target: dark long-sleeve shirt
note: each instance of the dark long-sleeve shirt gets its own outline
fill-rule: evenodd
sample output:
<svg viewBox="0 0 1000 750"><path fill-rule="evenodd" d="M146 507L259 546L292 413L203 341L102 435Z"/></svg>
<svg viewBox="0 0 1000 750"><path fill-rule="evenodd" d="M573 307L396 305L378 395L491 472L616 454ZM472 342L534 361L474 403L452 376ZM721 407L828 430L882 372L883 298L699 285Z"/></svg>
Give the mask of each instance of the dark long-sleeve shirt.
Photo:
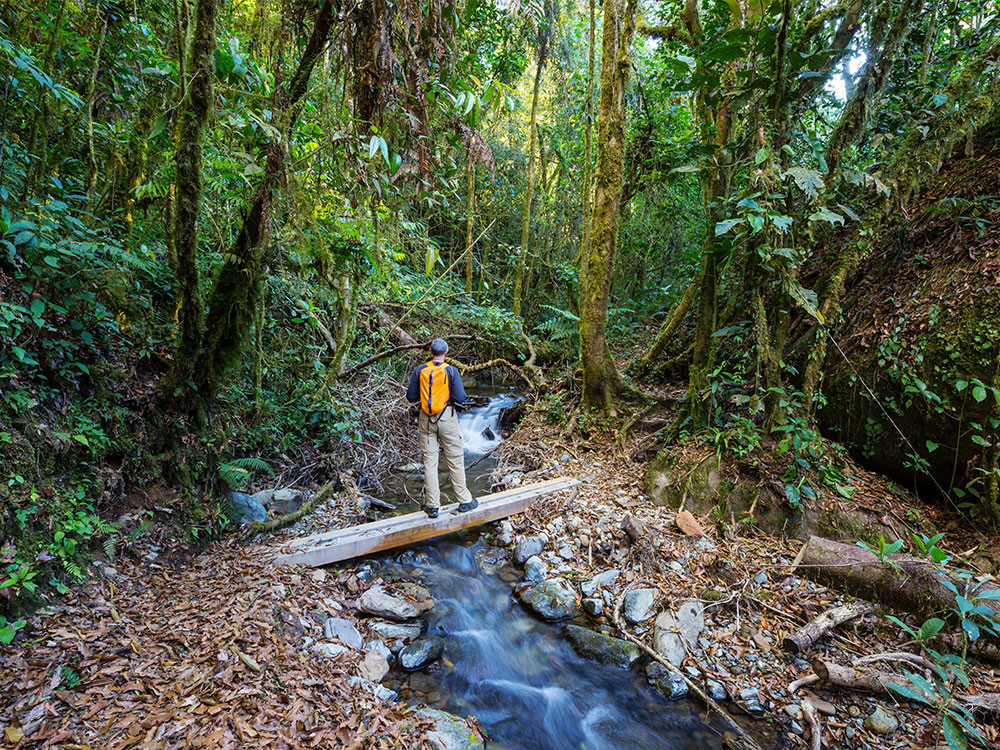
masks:
<svg viewBox="0 0 1000 750"><path fill-rule="evenodd" d="M460 375L454 366L446 365L446 371L448 379L450 396L448 404L463 404L467 397ZM407 400L412 403L417 403L420 399L420 373L428 365L422 364L413 371L407 390Z"/></svg>

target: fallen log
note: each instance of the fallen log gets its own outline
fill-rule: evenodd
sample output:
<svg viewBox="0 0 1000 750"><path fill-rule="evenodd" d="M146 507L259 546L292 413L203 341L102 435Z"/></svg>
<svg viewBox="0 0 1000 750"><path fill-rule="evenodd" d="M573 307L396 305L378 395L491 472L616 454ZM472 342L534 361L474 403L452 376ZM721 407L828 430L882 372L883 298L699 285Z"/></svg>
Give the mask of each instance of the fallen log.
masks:
<svg viewBox="0 0 1000 750"><path fill-rule="evenodd" d="M400 345L372 356L338 374L338 379L343 380L348 380L360 371L377 362L394 355L402 352L417 349L429 349L432 340L423 342ZM476 337L469 335L449 335L448 339L453 341L458 340L470 340Z"/></svg>
<svg viewBox="0 0 1000 750"><path fill-rule="evenodd" d="M899 554L889 555L884 562L872 552L862 547L811 536L800 552L794 570L796 574L833 589L845 592L864 600L876 602L892 609L912 613L925 618L935 616L948 620L957 619L955 594L946 584L955 586L970 601L977 592L997 588L999 584L994 580L977 583L946 572L930 560ZM982 603L1000 616L1000 601L983 599Z"/></svg>
<svg viewBox="0 0 1000 750"><path fill-rule="evenodd" d="M805 651L835 627L861 616L871 611L872 607L867 602L856 602L854 603L833 608L824 612L793 633L783 638L782 645L785 650L793 654L798 654Z"/></svg>
<svg viewBox="0 0 1000 750"><path fill-rule="evenodd" d="M817 658L812 664L812 668L821 681L840 688L884 694L898 695L887 686L893 684L909 687L917 692L922 692L903 674L866 668L862 670L854 666L848 666ZM1000 716L1000 693L987 693L975 695L958 693L953 698L973 712L984 716L995 717ZM937 696L927 696L929 704L934 705Z"/></svg>

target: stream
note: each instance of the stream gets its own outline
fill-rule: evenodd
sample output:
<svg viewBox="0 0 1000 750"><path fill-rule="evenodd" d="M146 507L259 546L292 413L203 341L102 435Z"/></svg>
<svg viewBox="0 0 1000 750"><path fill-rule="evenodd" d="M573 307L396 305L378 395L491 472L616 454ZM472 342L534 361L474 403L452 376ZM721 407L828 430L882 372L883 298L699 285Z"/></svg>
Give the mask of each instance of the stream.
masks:
<svg viewBox="0 0 1000 750"><path fill-rule="evenodd" d="M379 573L418 581L432 592L436 605L425 617L428 635L442 636L446 644L441 664L413 673L395 672L386 683L411 704L422 703L461 716L475 715L490 737L489 748L516 750L686 749L721 748L721 740L701 723L689 701L668 701L647 684L642 669L626 670L581 658L563 636L563 626L543 623L527 614L512 594L510 581L521 578L519 572L506 566L504 555L466 531L411 549L383 562ZM487 406L468 410L459 417L466 448L466 466L487 454L502 441L499 419L503 411L518 403L516 393L494 391ZM467 472L472 494L484 494L495 462L487 457ZM407 487L411 508L421 486L419 481ZM441 478L446 493L451 489Z"/></svg>

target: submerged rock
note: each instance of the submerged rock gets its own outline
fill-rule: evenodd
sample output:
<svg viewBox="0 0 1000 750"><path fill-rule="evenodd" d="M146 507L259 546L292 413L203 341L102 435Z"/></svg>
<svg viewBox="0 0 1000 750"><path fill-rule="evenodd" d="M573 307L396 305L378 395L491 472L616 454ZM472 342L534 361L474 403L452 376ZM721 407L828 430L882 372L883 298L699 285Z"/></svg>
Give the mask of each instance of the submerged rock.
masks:
<svg viewBox="0 0 1000 750"><path fill-rule="evenodd" d="M439 658L443 652L444 641L441 637L431 636L418 639L401 650L399 657L400 664L406 671L413 671L421 669Z"/></svg>
<svg viewBox="0 0 1000 750"><path fill-rule="evenodd" d="M623 615L628 622L634 625L642 624L651 618L655 613L653 606L659 591L652 588L630 590L625 596L623 604Z"/></svg>
<svg viewBox="0 0 1000 750"><path fill-rule="evenodd" d="M605 663L628 668L641 657L641 650L635 644L578 626L570 624L565 627L567 637L579 655Z"/></svg>
<svg viewBox="0 0 1000 750"><path fill-rule="evenodd" d="M476 732L471 729L465 720L446 712L431 708L417 710L416 715L428 718L434 721L434 729L425 736L427 740L435 750L482 750L485 746L483 741Z"/></svg>
<svg viewBox="0 0 1000 750"><path fill-rule="evenodd" d="M559 581L551 579L538 583L520 594L521 601L536 614L544 620L552 622L570 618L578 614L574 592L564 584Z"/></svg>
<svg viewBox="0 0 1000 750"><path fill-rule="evenodd" d="M374 586L363 593L358 600L358 609L363 612L393 620L402 621L413 619L419 614L417 608L412 604L399 598L390 595L380 586Z"/></svg>
<svg viewBox="0 0 1000 750"><path fill-rule="evenodd" d="M681 675L676 672L667 669L657 662L652 662L646 666L646 673L648 682L663 694L668 700L675 700L685 697L689 690L687 684Z"/></svg>

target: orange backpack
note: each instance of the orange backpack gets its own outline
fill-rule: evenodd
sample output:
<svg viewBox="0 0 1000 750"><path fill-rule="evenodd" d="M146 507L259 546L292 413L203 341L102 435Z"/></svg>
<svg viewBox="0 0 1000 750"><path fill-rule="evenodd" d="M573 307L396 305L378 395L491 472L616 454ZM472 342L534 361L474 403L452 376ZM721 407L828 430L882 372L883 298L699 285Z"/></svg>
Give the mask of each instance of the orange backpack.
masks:
<svg viewBox="0 0 1000 750"><path fill-rule="evenodd" d="M426 364L419 374L421 407L424 413L430 416L440 414L447 407L450 397L450 386L446 364L436 364L432 361Z"/></svg>

